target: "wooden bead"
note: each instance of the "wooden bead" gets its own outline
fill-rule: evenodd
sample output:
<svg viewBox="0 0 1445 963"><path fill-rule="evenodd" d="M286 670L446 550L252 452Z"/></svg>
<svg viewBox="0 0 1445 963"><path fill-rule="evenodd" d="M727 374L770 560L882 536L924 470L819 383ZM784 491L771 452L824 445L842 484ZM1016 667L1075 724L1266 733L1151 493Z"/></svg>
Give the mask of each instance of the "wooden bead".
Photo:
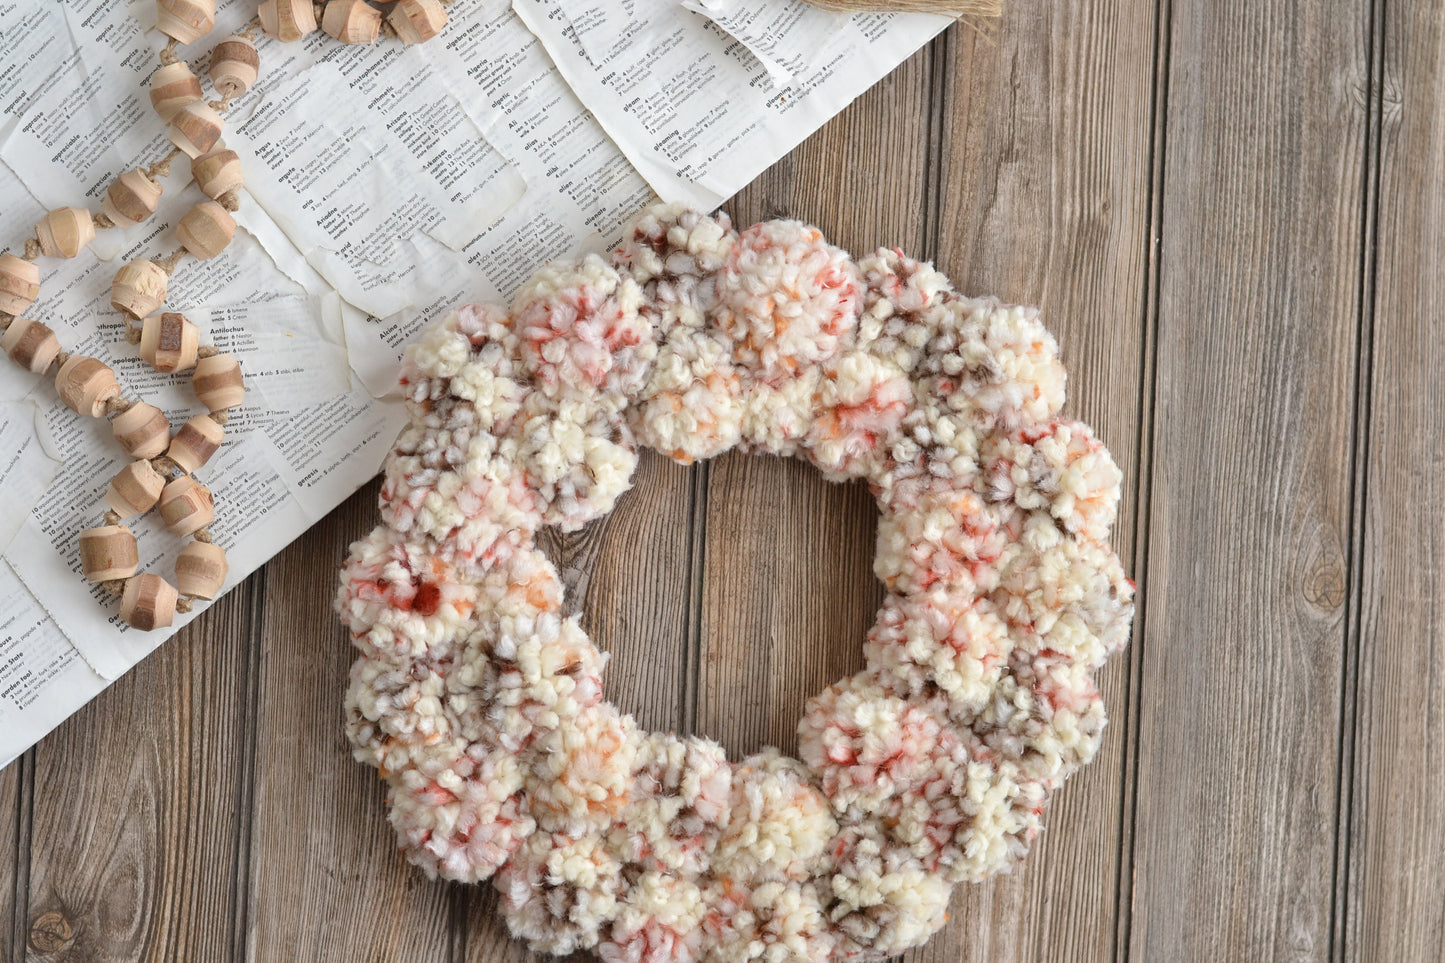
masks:
<svg viewBox="0 0 1445 963"><path fill-rule="evenodd" d="M264 33L285 42L293 42L316 30L317 26L312 0L265 0L259 7L257 13Z"/></svg>
<svg viewBox="0 0 1445 963"><path fill-rule="evenodd" d="M60 351L59 341L51 329L43 323L29 319L16 317L0 339L0 346L12 362L36 375L46 373Z"/></svg>
<svg viewBox="0 0 1445 963"><path fill-rule="evenodd" d="M343 43L363 45L375 43L378 38L381 22L381 14L364 0L329 0L324 9L321 26L324 32Z"/></svg>
<svg viewBox="0 0 1445 963"><path fill-rule="evenodd" d="M402 42L409 45L427 41L438 35L448 21L448 14L440 0L399 0L388 16L388 21Z"/></svg>
<svg viewBox="0 0 1445 963"><path fill-rule="evenodd" d="M216 544L193 541L186 545L176 563L177 586L182 594L211 601L218 595L229 571L225 550Z"/></svg>
<svg viewBox="0 0 1445 963"><path fill-rule="evenodd" d="M196 363L199 344L199 329L180 313L169 312L145 318L143 322L139 356L158 371L169 373L189 369Z"/></svg>
<svg viewBox="0 0 1445 963"><path fill-rule="evenodd" d="M234 218L223 206L214 201L204 201L195 206L181 218L176 230L177 240L190 254L200 260L206 260L222 252L233 238L236 226Z"/></svg>
<svg viewBox="0 0 1445 963"><path fill-rule="evenodd" d="M43 254L49 257L73 258L96 236L91 211L69 207L62 207L51 211L34 226Z"/></svg>
<svg viewBox="0 0 1445 963"><path fill-rule="evenodd" d="M212 52L209 72L214 88L224 97L233 97L244 93L257 81L259 74L259 56L252 41L242 36L231 36L220 42Z"/></svg>
<svg viewBox="0 0 1445 963"><path fill-rule="evenodd" d="M244 383L238 360L229 354L219 354L198 360L192 379L193 390L196 397L210 412L217 412L238 406L242 403L245 395Z"/></svg>
<svg viewBox="0 0 1445 963"><path fill-rule="evenodd" d="M191 167L193 179L205 195L216 200L226 193L240 188L245 183L240 158L234 150L222 149L201 155L192 160Z"/></svg>
<svg viewBox="0 0 1445 963"><path fill-rule="evenodd" d="M111 301L112 306L136 319L152 314L163 304L166 296L168 276L160 266L146 259L137 259L128 263L117 272L112 282Z"/></svg>
<svg viewBox="0 0 1445 963"><path fill-rule="evenodd" d="M106 505L122 519L148 512L155 506L165 486L166 480L147 460L137 460L126 466L113 478L104 498Z"/></svg>
<svg viewBox="0 0 1445 963"><path fill-rule="evenodd" d="M171 119L168 135L170 142L192 158L210 151L217 146L224 128L224 119L205 102L196 102L181 107Z"/></svg>
<svg viewBox="0 0 1445 963"><path fill-rule="evenodd" d="M172 461L188 474L193 473L205 464L219 448L224 439L224 429L207 415L197 415L185 423L171 441L167 454Z"/></svg>
<svg viewBox="0 0 1445 963"><path fill-rule="evenodd" d="M38 265L11 254L0 254L0 312L17 315L24 311L36 300L40 292L40 275Z"/></svg>
<svg viewBox="0 0 1445 963"><path fill-rule="evenodd" d="M143 169L136 169L124 173L110 184L102 204L103 212L120 226L137 224L146 220L154 214L163 192L162 184L150 178Z"/></svg>
<svg viewBox="0 0 1445 963"><path fill-rule="evenodd" d="M81 356L72 356L60 368L55 381L57 392L63 403L79 414L100 417L104 412L109 401L120 394L120 385L112 370L97 359Z"/></svg>
<svg viewBox="0 0 1445 963"><path fill-rule="evenodd" d="M127 527L119 525L109 525L82 531L79 537L79 552L83 574L88 581L101 582L128 578L136 573L139 567L138 546L135 536Z"/></svg>
<svg viewBox="0 0 1445 963"><path fill-rule="evenodd" d="M126 581L121 601L120 612L121 618L134 628L147 631L170 626L174 619L178 597L177 590L161 577L150 573L145 573L131 578Z"/></svg>
<svg viewBox="0 0 1445 963"><path fill-rule="evenodd" d="M214 25L215 10L216 6L215 0L157 0L157 29L182 44L189 44L210 32Z"/></svg>
<svg viewBox="0 0 1445 963"><path fill-rule="evenodd" d="M139 402L114 417L111 422L113 433L121 448L132 458L141 459L155 458L166 451L171 439L169 422L162 410L147 403Z"/></svg>
<svg viewBox="0 0 1445 963"><path fill-rule="evenodd" d="M210 491L187 474L167 483L162 491L159 502L160 512L169 530L180 536L189 536L210 524L214 519L214 508Z"/></svg>
<svg viewBox="0 0 1445 963"><path fill-rule="evenodd" d="M169 124L182 107L202 101L204 95L201 83L184 61L161 66L152 74L150 82L150 98L154 109L163 122Z"/></svg>

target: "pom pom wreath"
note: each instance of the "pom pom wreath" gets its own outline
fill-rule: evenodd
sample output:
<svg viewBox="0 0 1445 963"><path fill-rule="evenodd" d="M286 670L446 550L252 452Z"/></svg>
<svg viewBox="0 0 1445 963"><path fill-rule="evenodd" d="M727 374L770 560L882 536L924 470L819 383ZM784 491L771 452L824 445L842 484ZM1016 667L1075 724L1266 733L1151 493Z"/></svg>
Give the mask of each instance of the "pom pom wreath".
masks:
<svg viewBox="0 0 1445 963"><path fill-rule="evenodd" d="M401 849L429 874L466 882L495 881L511 931L537 949L560 954L591 948L605 961L813 961L897 954L922 943L943 924L951 885L1006 870L1037 836L1048 795L1097 750L1105 718L1092 674L1125 645L1134 590L1107 544L1122 476L1088 427L1060 418L1065 382L1055 343L1032 310L961 297L934 268L887 249L855 262L807 225L777 220L736 234L726 218L660 205L637 217L614 255L548 266L524 286L512 307L467 305L424 334L411 351L401 379L412 417L386 463L381 527L351 548L337 606L361 654L350 676L347 732L358 759L382 772ZM737 447L807 457L832 480L866 478L881 510L874 570L889 591L864 646L868 667L811 700L799 727L800 761L769 750L732 763L712 741L646 731L603 699L604 656L564 609L561 579L533 542L543 525L573 529L607 512L630 483L639 441L685 463Z"/></svg>

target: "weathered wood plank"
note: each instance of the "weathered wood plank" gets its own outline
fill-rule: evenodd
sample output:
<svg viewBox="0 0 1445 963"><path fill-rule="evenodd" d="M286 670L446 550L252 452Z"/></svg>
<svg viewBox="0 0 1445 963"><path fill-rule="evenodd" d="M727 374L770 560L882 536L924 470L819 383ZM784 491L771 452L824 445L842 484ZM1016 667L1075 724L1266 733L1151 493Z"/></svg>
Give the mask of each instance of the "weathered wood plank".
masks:
<svg viewBox="0 0 1445 963"><path fill-rule="evenodd" d="M22 871L28 871L29 860L27 835L21 832L23 775L30 758L28 754L0 772L0 963L17 963L24 959L24 907L20 903L23 882Z"/></svg>
<svg viewBox="0 0 1445 963"><path fill-rule="evenodd" d="M804 462L732 453L710 462L707 476L697 732L718 740L734 759L770 744L792 753L805 701L827 685L862 667L862 639L873 621L882 588L871 573L877 512L864 486L832 486ZM884 245L920 251L924 234L931 50L925 48L743 191L727 208L740 230L767 217L796 217L816 224L832 242L859 255Z"/></svg>
<svg viewBox="0 0 1445 963"><path fill-rule="evenodd" d="M1142 649L1134 879L1129 959L1322 959L1329 956L1345 621L1346 549L1349 544L1363 170L1366 118L1368 4L1323 8L1268 2L1220 8L1173 4L1169 33L1148 573L1149 601Z"/></svg>
<svg viewBox="0 0 1445 963"><path fill-rule="evenodd" d="M1045 322L1058 339L1070 379L1066 414L1090 424L1110 449L1124 474L1124 495L1112 542L1134 575L1135 496L1139 482L1140 384L1147 358L1145 284L1149 233L1151 72L1154 59L1155 7L1147 3L1090 2L1071 4L1006 4L1003 20L985 36L966 30L953 31L940 55L942 110L937 263L965 293L1041 306ZM957 889L947 929L911 958L930 961L985 960L1105 960L1113 954L1119 851L1127 829L1127 686L1131 651L1102 672L1098 680L1112 723L1098 757L1054 798L1044 833L1023 866L1009 876Z"/></svg>
<svg viewBox="0 0 1445 963"><path fill-rule="evenodd" d="M430 882L401 857L386 817L384 787L373 770L353 761L344 733L343 699L354 652L330 605L347 547L377 523L375 484L363 489L266 565L261 584L265 599L258 684L255 748L255 800L249 834L248 898L243 917L247 958L257 960L447 960L449 903L444 885Z"/></svg>
<svg viewBox="0 0 1445 963"><path fill-rule="evenodd" d="M51 734L34 751L34 791L26 920L32 960L178 960L227 956L238 897L235 838L248 804L242 762L251 717L242 694L248 669L254 585L247 582L207 609L202 616Z"/></svg>
<svg viewBox="0 0 1445 963"><path fill-rule="evenodd" d="M1445 960L1445 744L1445 565L1439 556L1445 543L1445 488L1440 471L1445 419L1445 394L1439 386L1445 358L1440 319L1445 309L1445 239L1439 227L1445 217L1445 151L1441 107L1445 85L1445 8L1438 2L1385 5L1377 262L1374 284L1371 373L1368 394L1361 587L1359 705L1354 743L1355 779L1350 824L1339 842L1349 861L1344 959Z"/></svg>

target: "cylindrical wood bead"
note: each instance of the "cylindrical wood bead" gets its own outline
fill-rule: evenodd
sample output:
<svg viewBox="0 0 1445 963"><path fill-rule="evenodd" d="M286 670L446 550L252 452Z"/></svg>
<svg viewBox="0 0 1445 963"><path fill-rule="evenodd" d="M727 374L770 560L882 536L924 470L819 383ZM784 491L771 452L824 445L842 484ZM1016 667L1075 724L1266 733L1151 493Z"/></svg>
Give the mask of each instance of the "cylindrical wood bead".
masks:
<svg viewBox="0 0 1445 963"><path fill-rule="evenodd" d="M245 395L244 381L238 360L229 354L219 354L198 360L192 378L193 390L196 397L210 412L217 412L241 405Z"/></svg>
<svg viewBox="0 0 1445 963"><path fill-rule="evenodd" d="M82 531L79 537L79 552L83 574L88 581L101 582L128 578L136 573L139 567L138 546L135 536L127 527L119 525L108 525Z"/></svg>
<svg viewBox="0 0 1445 963"><path fill-rule="evenodd" d="M186 422L172 439L167 453L169 458L185 472L191 474L204 465L219 448L224 440L224 429L207 415L196 415Z"/></svg>
<svg viewBox="0 0 1445 963"><path fill-rule="evenodd" d="M104 412L109 401L120 394L120 385L112 370L97 359L81 356L71 356L60 368L55 381L57 393L65 404L79 414L100 417Z"/></svg>
<svg viewBox="0 0 1445 963"><path fill-rule="evenodd" d="M124 173L110 184L102 204L103 212L120 226L138 224L154 214L163 192L162 184L150 178L144 169L136 169Z"/></svg>
<svg viewBox="0 0 1445 963"><path fill-rule="evenodd" d="M234 150L222 149L197 156L191 163L192 176L199 188L210 198L217 199L227 192L238 189L245 183L240 158Z"/></svg>
<svg viewBox="0 0 1445 963"><path fill-rule="evenodd" d="M399 38L407 45L425 42L438 35L448 21L448 14L440 0L399 0L393 8L387 19Z"/></svg>
<svg viewBox="0 0 1445 963"><path fill-rule="evenodd" d="M157 27L160 31L183 45L191 43L208 33L213 29L216 5L215 0L157 0Z"/></svg>
<svg viewBox="0 0 1445 963"><path fill-rule="evenodd" d="M187 105L200 102L204 95L200 81L184 61L161 66L152 74L150 82L150 98L154 109L163 122L169 124L178 110Z"/></svg>
<svg viewBox="0 0 1445 963"><path fill-rule="evenodd" d="M136 259L123 266L116 274L112 282L111 301L112 306L136 319L140 319L153 313L163 304L166 296L168 276L160 266L147 259Z"/></svg>
<svg viewBox="0 0 1445 963"><path fill-rule="evenodd" d="M145 573L126 580L120 607L121 618L132 627L145 631L170 626L174 619L178 597L177 590L161 577L150 573Z"/></svg>
<svg viewBox="0 0 1445 963"><path fill-rule="evenodd" d="M182 594L212 601L220 591L229 569L225 551L217 544L192 541L186 545L176 563L177 586Z"/></svg>
<svg viewBox="0 0 1445 963"><path fill-rule="evenodd" d="M196 102L184 106L177 110L170 122L169 140L191 158L212 151L220 140L224 127L224 119L205 102Z"/></svg>
<svg viewBox="0 0 1445 963"><path fill-rule="evenodd" d="M317 26L312 0L265 0L259 7L257 13L264 33L285 42L293 42L316 30Z"/></svg>
<svg viewBox="0 0 1445 963"><path fill-rule="evenodd" d="M169 530L175 534L183 537L191 535L210 524L214 519L214 510L211 492L187 474L167 483L162 491L159 502L160 512Z"/></svg>
<svg viewBox="0 0 1445 963"><path fill-rule="evenodd" d="M51 211L34 226L43 254L50 257L73 258L96 236L91 211L69 207L63 207Z"/></svg>
<svg viewBox="0 0 1445 963"><path fill-rule="evenodd" d="M0 254L0 312L17 315L24 311L36 300L40 292L40 274L38 265L11 254Z"/></svg>
<svg viewBox="0 0 1445 963"><path fill-rule="evenodd" d="M177 240L191 255L201 260L209 259L223 251L233 238L236 226L234 218L223 206L214 201L204 201L195 206L183 216L177 226L176 233Z"/></svg>
<svg viewBox="0 0 1445 963"><path fill-rule="evenodd" d="M49 327L38 321L18 317L13 319L9 327L0 339L0 345L12 362L35 374L42 374L49 369L61 349L58 339Z"/></svg>
<svg viewBox="0 0 1445 963"><path fill-rule="evenodd" d="M381 14L364 0L329 0L324 9L321 26L324 32L343 43L364 45L375 43L378 38L381 22Z"/></svg>
<svg viewBox="0 0 1445 963"><path fill-rule="evenodd" d="M259 78L259 56L252 41L242 36L231 36L220 42L212 52L209 72L214 88L224 97L233 97L245 93Z"/></svg>
<svg viewBox="0 0 1445 963"><path fill-rule="evenodd" d="M143 323L139 352L140 357L157 370L166 373L187 370L196 363L199 344L199 329L180 313L168 312L146 318Z"/></svg>
<svg viewBox="0 0 1445 963"><path fill-rule="evenodd" d="M113 418L111 424L114 436L121 447L131 458L142 459L155 458L166 451L171 439L169 422L162 410L145 402L137 402Z"/></svg>
<svg viewBox="0 0 1445 963"><path fill-rule="evenodd" d="M106 505L122 519L149 512L157 503L167 481L147 460L138 460L126 466L113 478L104 498Z"/></svg>

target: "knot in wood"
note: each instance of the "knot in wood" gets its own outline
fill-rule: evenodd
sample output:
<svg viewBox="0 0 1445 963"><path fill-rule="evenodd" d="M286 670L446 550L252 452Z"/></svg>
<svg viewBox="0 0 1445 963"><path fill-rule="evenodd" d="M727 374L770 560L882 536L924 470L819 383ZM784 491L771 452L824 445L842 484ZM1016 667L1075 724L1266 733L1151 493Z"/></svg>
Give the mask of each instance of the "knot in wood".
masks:
<svg viewBox="0 0 1445 963"><path fill-rule="evenodd" d="M1347 580L1343 561L1336 554L1319 560L1306 577L1303 586L1304 598L1313 606L1324 611L1336 611L1345 604L1347 593Z"/></svg>
<svg viewBox="0 0 1445 963"><path fill-rule="evenodd" d="M40 953L55 953L62 952L70 946L74 938L74 930L72 924L61 914L53 911L42 914L33 921L29 934L29 940L32 947Z"/></svg>

